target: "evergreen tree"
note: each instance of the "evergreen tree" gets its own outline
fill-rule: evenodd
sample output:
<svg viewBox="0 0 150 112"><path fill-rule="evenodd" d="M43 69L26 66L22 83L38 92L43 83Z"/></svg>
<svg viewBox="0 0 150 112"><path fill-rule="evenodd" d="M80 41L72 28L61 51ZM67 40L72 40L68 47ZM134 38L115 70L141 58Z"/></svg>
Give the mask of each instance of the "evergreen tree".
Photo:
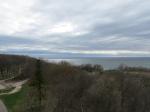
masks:
<svg viewBox="0 0 150 112"><path fill-rule="evenodd" d="M44 107L43 100L44 102L45 93L44 80L42 76L42 66L41 61L39 58L36 62L36 69L34 77L32 80L32 85L31 83L33 90L32 92L33 98L32 97L33 101L31 101L32 103L30 110L32 112L43 112Z"/></svg>

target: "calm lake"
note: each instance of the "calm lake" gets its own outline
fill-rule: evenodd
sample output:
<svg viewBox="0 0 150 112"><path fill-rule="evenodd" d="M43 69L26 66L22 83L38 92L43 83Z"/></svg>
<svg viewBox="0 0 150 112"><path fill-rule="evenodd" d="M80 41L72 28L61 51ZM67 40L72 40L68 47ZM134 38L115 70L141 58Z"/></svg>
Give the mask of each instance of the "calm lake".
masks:
<svg viewBox="0 0 150 112"><path fill-rule="evenodd" d="M106 69L114 69L118 67L119 65L124 64L128 66L135 67L143 67L150 68L150 57L102 57L100 58L81 58L65 59L47 59L51 62L55 62L66 61L71 63L75 65L88 64L99 64L103 66L105 70Z"/></svg>

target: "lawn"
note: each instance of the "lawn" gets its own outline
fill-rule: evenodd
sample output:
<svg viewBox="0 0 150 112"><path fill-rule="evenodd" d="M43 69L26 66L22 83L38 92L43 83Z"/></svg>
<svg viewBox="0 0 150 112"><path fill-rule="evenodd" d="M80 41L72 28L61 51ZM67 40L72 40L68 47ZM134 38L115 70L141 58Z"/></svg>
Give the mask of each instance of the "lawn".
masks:
<svg viewBox="0 0 150 112"><path fill-rule="evenodd" d="M26 83L25 86L24 84L22 88L19 92L9 95L4 95L0 96L0 99L3 101L7 108L9 112L17 112L15 111L15 107L17 107L19 105L23 104L23 102L25 98L26 94L28 90L28 86Z"/></svg>

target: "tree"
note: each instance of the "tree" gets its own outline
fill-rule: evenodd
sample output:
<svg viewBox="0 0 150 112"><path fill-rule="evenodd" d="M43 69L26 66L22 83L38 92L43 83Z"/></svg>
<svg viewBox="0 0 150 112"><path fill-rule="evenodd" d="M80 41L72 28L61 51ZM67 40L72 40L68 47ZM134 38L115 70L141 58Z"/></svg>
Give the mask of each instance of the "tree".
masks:
<svg viewBox="0 0 150 112"><path fill-rule="evenodd" d="M30 94L33 95L33 103L31 100L32 104L30 110L32 112L43 112L44 106L43 101L44 103L45 93L45 85L44 80L42 74L42 63L40 59L39 58L36 62L36 69L35 74L32 80L31 85L33 89L32 93Z"/></svg>

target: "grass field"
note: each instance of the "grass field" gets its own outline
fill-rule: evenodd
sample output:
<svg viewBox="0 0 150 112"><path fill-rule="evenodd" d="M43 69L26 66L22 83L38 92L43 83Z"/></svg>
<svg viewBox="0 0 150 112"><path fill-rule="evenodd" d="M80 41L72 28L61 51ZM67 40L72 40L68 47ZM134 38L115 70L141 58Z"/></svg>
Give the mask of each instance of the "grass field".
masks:
<svg viewBox="0 0 150 112"><path fill-rule="evenodd" d="M25 98L26 94L28 90L28 85L26 84L24 85L23 86L21 90L21 91L18 92L10 95L4 95L0 96L0 99L3 101L7 108L9 112L16 112L16 107L22 104L23 104L23 102Z"/></svg>

